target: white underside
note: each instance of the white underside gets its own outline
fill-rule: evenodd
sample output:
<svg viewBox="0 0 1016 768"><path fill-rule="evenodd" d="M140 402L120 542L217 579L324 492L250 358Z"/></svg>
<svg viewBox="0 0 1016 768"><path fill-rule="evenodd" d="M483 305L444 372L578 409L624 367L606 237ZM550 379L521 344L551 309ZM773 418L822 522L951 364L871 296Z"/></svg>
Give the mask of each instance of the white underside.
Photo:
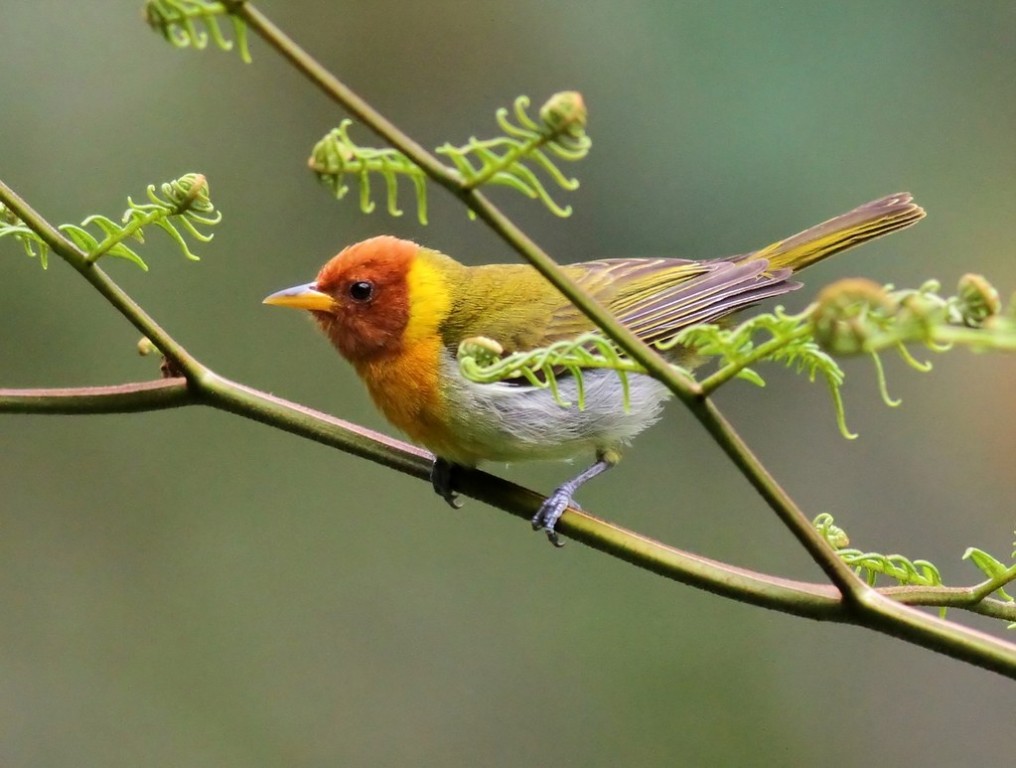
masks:
<svg viewBox="0 0 1016 768"><path fill-rule="evenodd" d="M629 407L625 409L622 383L616 371L590 370L584 373L584 409L578 409L577 385L572 377L563 377L559 383L560 399L569 405L559 404L549 389L501 383L479 384L463 379L454 358L444 360L446 380L457 382L444 396L453 407L452 424L457 436L474 459L510 462L516 461L565 459L621 447L657 420L670 393L662 384L647 376L628 375ZM472 463L466 455L449 459Z"/></svg>

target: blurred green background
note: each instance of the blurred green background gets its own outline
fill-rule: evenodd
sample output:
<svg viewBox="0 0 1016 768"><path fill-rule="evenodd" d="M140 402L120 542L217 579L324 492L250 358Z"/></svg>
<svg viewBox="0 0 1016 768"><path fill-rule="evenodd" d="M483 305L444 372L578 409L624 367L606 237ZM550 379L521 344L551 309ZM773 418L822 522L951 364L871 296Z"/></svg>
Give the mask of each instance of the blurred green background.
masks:
<svg viewBox="0 0 1016 768"><path fill-rule="evenodd" d="M822 625L733 603L646 574L575 544L555 552L523 522L475 503L453 514L422 483L233 416L196 409L125 417L0 417L0 762L5 766L539 766L1012 764L1013 683L869 631ZM720 256L756 248L886 193L909 189L930 214L918 227L813 268L787 306L800 308L827 281L858 274L908 287L937 276L950 288L964 271L984 272L1006 291L1016 288L1016 6L1009 0L970 2L419 2L264 2L261 9L381 110L427 146L493 133L493 111L525 92L538 104L555 90L581 89L589 105L593 144L568 221L501 190L493 196L560 261L635 255ZM109 261L108 271L197 356L224 375L377 428L384 428L351 372L301 316L260 306L265 293L312 278L319 264L345 244L382 232L413 238L473 262L514 259L504 245L434 188L429 227L334 201L304 168L312 144L345 116L256 39L251 67L232 54L175 50L144 26L136 2L4 2L0 52L1 177L55 223L123 211L125 196L188 171L204 172L225 218L199 264L186 263L156 229L144 250L151 272ZM1016 508L1016 361L955 351L924 376L889 360L890 391L905 403L893 411L881 404L869 363L849 362L846 401L855 442L839 438L825 387L773 370L766 391L735 383L718 397L728 414L808 513L833 512L859 547L932 559L952 584L974 583L979 574L958 557L971 544L1008 556ZM797 578L821 578L790 536L686 414L674 405L617 470L582 492L587 508L688 550ZM8 240L0 244L0 387L105 384L153 377L154 363L133 353L138 334L57 259L45 273ZM548 490L572 471L562 464L492 468L528 485ZM1002 624L974 622L1001 636Z"/></svg>

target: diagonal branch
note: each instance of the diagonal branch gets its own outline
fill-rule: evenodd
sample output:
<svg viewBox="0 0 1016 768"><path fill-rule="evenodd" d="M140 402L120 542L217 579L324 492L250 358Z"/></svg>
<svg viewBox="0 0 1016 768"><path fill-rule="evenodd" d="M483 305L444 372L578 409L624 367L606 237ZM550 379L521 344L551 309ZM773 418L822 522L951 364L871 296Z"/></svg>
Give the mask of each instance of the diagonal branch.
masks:
<svg viewBox="0 0 1016 768"><path fill-rule="evenodd" d="M61 232L33 209L12 189L0 178L0 201L44 240L49 247L88 281L106 300L138 330L142 333L182 372L192 379L200 376L206 371L190 353L167 333L124 291Z"/></svg>
<svg viewBox="0 0 1016 768"><path fill-rule="evenodd" d="M0 389L0 413L81 414L129 413L202 405L233 413L375 462L422 480L428 480L432 457L423 450L377 432L216 375L210 375L194 386L182 377L101 387L26 389ZM760 573L682 551L583 512L575 512L563 524L563 532L588 546L672 580L749 604L812 619L856 623L848 606L833 586L798 581ZM983 585L967 588L887 587L877 591L905 605L957 608L1016 622L1016 605L978 595ZM477 469L463 475L462 493L528 521L544 498L538 493Z"/></svg>

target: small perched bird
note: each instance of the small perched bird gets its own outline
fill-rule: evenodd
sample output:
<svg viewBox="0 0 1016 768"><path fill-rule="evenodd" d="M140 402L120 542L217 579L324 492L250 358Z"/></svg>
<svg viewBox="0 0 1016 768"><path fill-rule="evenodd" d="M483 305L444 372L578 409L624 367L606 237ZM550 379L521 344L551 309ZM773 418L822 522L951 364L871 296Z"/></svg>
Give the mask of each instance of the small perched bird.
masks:
<svg viewBox="0 0 1016 768"><path fill-rule="evenodd" d="M270 294L263 303L308 310L339 353L351 363L388 421L437 455L431 478L436 491L456 507L453 474L455 466L475 467L479 461L564 460L586 452L596 455L596 463L552 492L533 519L534 529L544 529L552 542L559 545L555 525L580 485L618 462L621 448L657 420L670 391L648 375L629 376L629 408L624 408L622 384L613 370L590 370L584 373L584 409L562 406L549 391L523 381L476 384L462 376L455 355L461 340L481 336L497 341L506 354L538 348L594 329L593 324L530 265L466 266L441 253L392 236L378 236L347 247L323 266L313 282ZM562 269L639 337L649 343L667 340L689 325L717 321L756 302L800 288L790 275L841 250L912 225L925 215L906 192L878 199L787 239L751 253L707 261L625 258L600 260L567 265ZM560 388L564 403L576 401L577 383L561 376Z"/></svg>

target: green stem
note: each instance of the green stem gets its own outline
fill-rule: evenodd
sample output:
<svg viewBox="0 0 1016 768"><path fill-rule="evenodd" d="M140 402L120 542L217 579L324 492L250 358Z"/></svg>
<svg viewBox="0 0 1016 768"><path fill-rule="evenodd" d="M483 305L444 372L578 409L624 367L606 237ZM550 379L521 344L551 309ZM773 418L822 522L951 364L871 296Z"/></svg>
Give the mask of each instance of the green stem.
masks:
<svg viewBox="0 0 1016 768"><path fill-rule="evenodd" d="M751 353L742 359L719 368L716 372L699 382L702 393L708 396L718 388L738 375L741 371L757 362L766 358L778 350L788 345L792 342L808 336L813 332L809 326L805 325L800 327L787 337L774 338L757 346Z"/></svg>
<svg viewBox="0 0 1016 768"><path fill-rule="evenodd" d="M875 591L905 605L945 608L954 608L975 612L986 616L1011 622L1016 621L1016 603L988 597L981 594L982 584L972 587L958 587L930 586L926 587L908 586L882 587Z"/></svg>
<svg viewBox="0 0 1016 768"><path fill-rule="evenodd" d="M159 380L111 386L66 388L0 389L0 412L30 414L62 414L66 415L124 413L153 411L192 405L195 401L185 378L171 378Z"/></svg>
<svg viewBox="0 0 1016 768"><path fill-rule="evenodd" d="M96 265L88 261L87 256L65 237L61 232L42 217L0 179L0 200L21 219L24 223L41 237L53 251L80 274L122 315L154 344L160 352L173 362L176 368L183 372L192 380L202 375L206 370L190 353L167 333L125 292Z"/></svg>
<svg viewBox="0 0 1016 768"><path fill-rule="evenodd" d="M997 576L989 579L971 590L972 597L978 600L983 599L997 590L1005 587L1016 580L1016 565L1013 565Z"/></svg>
<svg viewBox="0 0 1016 768"><path fill-rule="evenodd" d="M845 597L854 597L871 590L836 553L790 496L778 483L710 399L703 397L691 403L692 412L734 464L769 505Z"/></svg>
<svg viewBox="0 0 1016 768"><path fill-rule="evenodd" d="M166 211L154 211L139 217L135 216L115 234L110 234L99 243L94 250L85 256L87 263L94 264L113 247L131 237L138 231L158 219L167 217L171 213Z"/></svg>
<svg viewBox="0 0 1016 768"><path fill-rule="evenodd" d="M501 160L497 163L487 167L484 171L476 176L463 180L462 187L466 189L474 189L483 185L495 175L514 164L519 158L540 147L552 140L553 136L541 134L520 145L513 145Z"/></svg>
<svg viewBox="0 0 1016 768"><path fill-rule="evenodd" d="M962 344L975 349L988 349L1002 351L1016 351L1016 333L1002 334L998 332L987 337L984 330L953 325L935 325L927 330L927 334L923 335L902 333L888 334L884 337L876 337L867 347L874 349L881 349L896 346L901 343L920 342L949 345Z"/></svg>

